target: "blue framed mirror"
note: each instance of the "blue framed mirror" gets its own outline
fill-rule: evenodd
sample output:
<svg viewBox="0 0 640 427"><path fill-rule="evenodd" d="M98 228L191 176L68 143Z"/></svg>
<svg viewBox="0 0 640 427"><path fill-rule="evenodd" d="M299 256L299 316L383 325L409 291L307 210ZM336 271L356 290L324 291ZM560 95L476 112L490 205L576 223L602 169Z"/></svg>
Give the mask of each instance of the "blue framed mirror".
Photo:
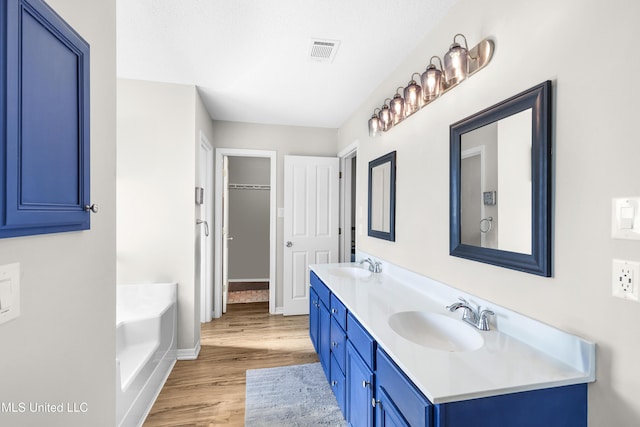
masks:
<svg viewBox="0 0 640 427"><path fill-rule="evenodd" d="M552 273L551 210L551 81L546 81L534 87L458 122L450 125L450 255L548 277Z"/></svg>
<svg viewBox="0 0 640 427"><path fill-rule="evenodd" d="M395 241L395 223L396 179L396 152L394 151L369 162L368 179L368 235L374 237L391 241Z"/></svg>

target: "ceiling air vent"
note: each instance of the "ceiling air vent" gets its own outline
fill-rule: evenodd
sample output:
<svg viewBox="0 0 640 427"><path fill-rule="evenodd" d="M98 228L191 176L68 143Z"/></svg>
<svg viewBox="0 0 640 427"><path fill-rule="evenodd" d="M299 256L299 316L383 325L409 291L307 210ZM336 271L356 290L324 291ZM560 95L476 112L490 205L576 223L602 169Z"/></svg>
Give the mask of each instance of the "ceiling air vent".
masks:
<svg viewBox="0 0 640 427"><path fill-rule="evenodd" d="M335 57L338 48L340 44L340 41L333 40L317 39L312 39L311 43L310 54L310 59L314 61L323 62L332 62Z"/></svg>

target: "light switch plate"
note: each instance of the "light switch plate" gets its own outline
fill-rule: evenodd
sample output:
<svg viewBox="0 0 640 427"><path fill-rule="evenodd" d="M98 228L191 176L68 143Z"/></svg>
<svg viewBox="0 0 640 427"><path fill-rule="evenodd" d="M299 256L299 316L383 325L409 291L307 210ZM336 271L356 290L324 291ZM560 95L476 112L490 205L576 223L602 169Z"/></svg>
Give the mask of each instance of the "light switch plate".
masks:
<svg viewBox="0 0 640 427"><path fill-rule="evenodd" d="M20 267L19 263L14 263L0 266L0 297L4 300L0 302L4 306L0 308L0 324L7 322L19 316L20 314Z"/></svg>
<svg viewBox="0 0 640 427"><path fill-rule="evenodd" d="M621 239L625 239L640 240L640 197L628 197L624 198L612 198L612 238Z"/></svg>

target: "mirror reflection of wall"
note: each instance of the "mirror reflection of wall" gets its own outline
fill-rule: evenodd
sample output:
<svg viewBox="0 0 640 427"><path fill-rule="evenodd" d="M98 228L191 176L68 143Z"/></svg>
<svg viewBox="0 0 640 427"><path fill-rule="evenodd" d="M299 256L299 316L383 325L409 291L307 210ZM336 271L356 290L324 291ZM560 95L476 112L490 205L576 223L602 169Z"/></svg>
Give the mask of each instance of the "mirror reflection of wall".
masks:
<svg viewBox="0 0 640 427"><path fill-rule="evenodd" d="M532 119L532 109L528 109L461 135L461 242L465 244L528 254L532 252L530 227L532 211L531 153L532 139L531 127Z"/></svg>

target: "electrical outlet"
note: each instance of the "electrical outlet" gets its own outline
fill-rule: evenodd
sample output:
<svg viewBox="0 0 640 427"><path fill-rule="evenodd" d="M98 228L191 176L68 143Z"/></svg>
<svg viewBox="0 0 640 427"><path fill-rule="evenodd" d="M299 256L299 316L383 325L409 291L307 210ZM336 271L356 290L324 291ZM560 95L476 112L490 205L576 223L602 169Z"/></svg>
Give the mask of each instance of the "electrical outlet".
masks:
<svg viewBox="0 0 640 427"><path fill-rule="evenodd" d="M631 300L638 302L640 299L640 263L631 261L613 259L612 291L612 295L619 298Z"/></svg>

